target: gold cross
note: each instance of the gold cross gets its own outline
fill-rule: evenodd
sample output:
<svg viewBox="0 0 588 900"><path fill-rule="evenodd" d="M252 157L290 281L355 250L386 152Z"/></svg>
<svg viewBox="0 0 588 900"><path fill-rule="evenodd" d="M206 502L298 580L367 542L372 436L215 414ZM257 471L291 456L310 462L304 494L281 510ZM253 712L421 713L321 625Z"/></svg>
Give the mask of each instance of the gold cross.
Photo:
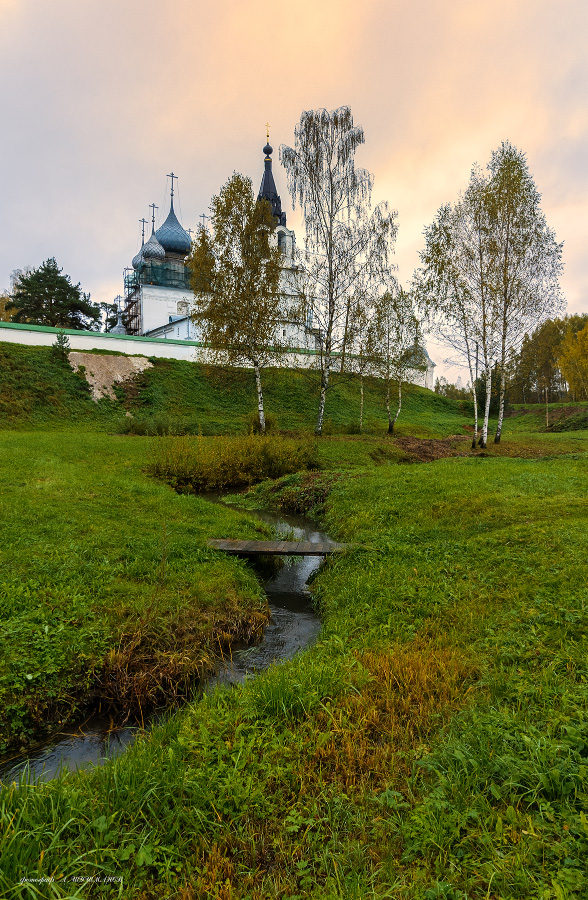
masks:
<svg viewBox="0 0 588 900"><path fill-rule="evenodd" d="M267 139L269 143L269 122L266 123L267 135Z"/></svg>

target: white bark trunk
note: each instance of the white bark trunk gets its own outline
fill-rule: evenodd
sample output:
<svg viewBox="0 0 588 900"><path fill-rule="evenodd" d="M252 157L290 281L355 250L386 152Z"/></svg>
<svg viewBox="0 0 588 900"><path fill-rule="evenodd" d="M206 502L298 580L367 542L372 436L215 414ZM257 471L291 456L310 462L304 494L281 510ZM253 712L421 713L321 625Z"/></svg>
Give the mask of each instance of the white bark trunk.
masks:
<svg viewBox="0 0 588 900"><path fill-rule="evenodd" d="M500 390L499 409L498 421L494 443L500 443L501 434L502 430L504 413L505 395L505 388L506 380L503 367L501 374Z"/></svg>
<svg viewBox="0 0 588 900"><path fill-rule="evenodd" d="M475 381L472 377L472 391L474 406L474 434L472 442L472 449L475 449L477 441L478 429L478 416L477 397L476 390Z"/></svg>
<svg viewBox="0 0 588 900"><path fill-rule="evenodd" d="M363 418L364 396L363 371L360 375L360 415L359 430L361 434L363 425Z"/></svg>
<svg viewBox="0 0 588 900"><path fill-rule="evenodd" d="M266 430L262 389L260 373L260 369L258 363L254 361L254 366L256 382L258 402L258 408L260 428L261 433L264 434Z"/></svg>
<svg viewBox="0 0 588 900"><path fill-rule="evenodd" d="M395 425L400 413L402 404L402 382L400 379L398 382L398 407L396 413L389 429L390 433L393 433Z"/></svg>
<svg viewBox="0 0 588 900"><path fill-rule="evenodd" d="M324 366L321 376L321 384L318 414L315 429L315 434L322 435L326 397L326 393L328 386L331 362L331 357L330 352L325 353Z"/></svg>
<svg viewBox="0 0 588 900"><path fill-rule="evenodd" d="M487 365L486 372L486 392L484 416L482 428L482 434L479 442L479 446L484 449L487 447L488 425L491 395L491 383L492 375L490 367Z"/></svg>
<svg viewBox="0 0 588 900"><path fill-rule="evenodd" d="M388 379L387 383L386 404L387 413L388 417L388 433L393 433L393 424L390 411L390 383Z"/></svg>

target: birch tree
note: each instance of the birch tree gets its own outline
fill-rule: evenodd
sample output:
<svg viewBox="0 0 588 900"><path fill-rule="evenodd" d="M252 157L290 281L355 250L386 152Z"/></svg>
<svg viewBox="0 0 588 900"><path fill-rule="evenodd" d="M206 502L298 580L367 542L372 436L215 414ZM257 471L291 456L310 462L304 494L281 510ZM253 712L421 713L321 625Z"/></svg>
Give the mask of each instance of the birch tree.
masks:
<svg viewBox="0 0 588 900"><path fill-rule="evenodd" d="M191 318L201 326L203 341L210 346L213 357L233 365L250 364L255 373L260 429L265 434L265 419L261 371L277 359L284 349L280 336L283 317L281 302L280 280L283 263L282 251L271 239L275 224L269 202L255 200L251 179L235 173L211 202L211 220L210 231L202 225L199 229L188 262L195 299Z"/></svg>
<svg viewBox="0 0 588 900"><path fill-rule="evenodd" d="M425 248L421 253L422 268L415 274L415 287L421 303L441 341L456 351L459 363L468 365L474 400L475 434L477 430L477 402L473 369L474 356L480 359L485 386L485 403L479 445L484 449L487 444L492 375L492 370L498 347L498 315L491 280L493 262L486 180L479 167L473 167L468 188L454 206L447 204L438 211L435 221L425 231Z"/></svg>
<svg viewBox="0 0 588 900"><path fill-rule="evenodd" d="M414 287L422 312L427 315L433 332L439 341L451 350L452 358L446 359L449 364L467 365L474 412L474 427L472 448L476 447L478 432L478 401L476 387L480 330L479 325L479 309L466 277L467 269L462 266L460 239L462 234L459 220L463 213L459 206L455 209L449 204L440 208L434 221L425 231L425 248L420 255L423 266L416 274Z"/></svg>
<svg viewBox="0 0 588 900"><path fill-rule="evenodd" d="M289 190L295 207L300 205L305 227L305 250L299 254L300 272L299 290L301 298L299 314L305 322L312 318L321 344L320 363L321 372L320 393L315 432L322 435L326 397L331 372L339 355L342 366L351 341L357 307L353 302L359 282L372 288L386 281L391 268L391 256L396 235L396 215L385 202L371 209L373 177L368 171L355 166L355 153L364 140L363 128L354 125L350 107L343 107L330 112L322 109L303 112L296 128L294 147L282 146L279 154L287 173Z"/></svg>
<svg viewBox="0 0 588 900"><path fill-rule="evenodd" d="M388 421L388 433L392 435L402 407L402 385L417 371L422 371L426 366L424 355L419 345L420 330L418 320L414 312L411 294L400 288L395 291L387 291L376 300L373 320L370 327L371 335L369 342L371 356L376 373L384 380L386 388L386 406ZM392 416L390 394L391 384L394 380L397 384L397 407Z"/></svg>
<svg viewBox="0 0 588 900"><path fill-rule="evenodd" d="M562 244L557 242L553 231L547 227L545 217L540 208L540 195L528 170L525 154L507 142L503 142L498 150L494 151L488 167L489 176L485 193L490 228L489 233L490 248L493 262L490 286L498 315L500 382L499 412L495 443L500 443L503 421L508 357L519 349L526 332L562 308L563 302L559 286L559 277L562 271Z"/></svg>

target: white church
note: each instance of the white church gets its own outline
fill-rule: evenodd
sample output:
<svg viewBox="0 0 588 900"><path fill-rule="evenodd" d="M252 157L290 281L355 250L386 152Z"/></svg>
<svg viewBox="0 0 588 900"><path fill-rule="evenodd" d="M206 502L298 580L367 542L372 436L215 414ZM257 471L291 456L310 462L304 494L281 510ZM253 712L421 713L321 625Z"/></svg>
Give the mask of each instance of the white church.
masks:
<svg viewBox="0 0 588 900"><path fill-rule="evenodd" d="M155 229L155 205L152 204L152 232L147 242L143 231L142 246L132 261L132 268L126 269L124 277L124 308L112 333L126 334L161 340L199 342L201 338L200 327L189 318L194 295L191 289L186 259L191 249L191 235L181 226L174 209L174 180L177 176L171 173L170 212L161 227ZM312 321L302 323L288 316L287 311L296 304L296 240L294 231L288 228L280 197L277 191L272 170L272 148L268 142L264 147L264 171L257 199L270 202L276 225L272 238L282 250L284 262L282 272L282 293L284 313L281 336L291 348L295 360L300 361L300 355L295 352L320 351L320 332L312 326ZM429 364L427 370L415 378L415 382L429 388L433 387L434 365L426 353Z"/></svg>
<svg viewBox="0 0 588 900"><path fill-rule="evenodd" d="M200 328L189 318L193 297L186 260L191 248L190 235L181 225L175 213L173 200L174 194L173 182L176 175L171 174L172 181L170 211L164 223L155 230L155 207L152 203L152 233L132 261L132 268L125 270L124 283L124 317L127 334L153 338L197 341L201 339ZM285 311L295 303L294 272L296 268L296 245L295 232L286 226L286 214L282 210L280 197L277 192L272 170L272 147L267 143L264 148L264 171L258 197L269 202L277 224L272 238L282 250L284 261L282 273L282 296ZM283 325L283 337L290 347L315 349L318 336L311 328L289 320L286 315ZM119 324L116 331L125 328Z"/></svg>

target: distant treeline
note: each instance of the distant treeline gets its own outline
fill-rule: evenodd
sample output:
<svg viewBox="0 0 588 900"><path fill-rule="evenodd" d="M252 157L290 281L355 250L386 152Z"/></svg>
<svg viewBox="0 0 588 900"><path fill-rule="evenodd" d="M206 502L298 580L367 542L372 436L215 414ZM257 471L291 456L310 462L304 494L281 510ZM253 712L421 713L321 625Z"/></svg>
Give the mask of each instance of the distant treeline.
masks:
<svg viewBox="0 0 588 900"><path fill-rule="evenodd" d="M519 352L511 356L506 370L507 382L507 401L511 403L533 403L565 401L588 401L588 314L577 314L559 318L547 319L530 334L525 335ZM471 386L464 386L449 383L444 377L436 379L434 390L437 394L455 400L472 400ZM479 409L483 408L485 396L484 381L479 377L476 387ZM496 411L498 400L498 387L493 387L491 403L491 414ZM500 368L497 363L493 368L492 386L497 386L500 381Z"/></svg>

